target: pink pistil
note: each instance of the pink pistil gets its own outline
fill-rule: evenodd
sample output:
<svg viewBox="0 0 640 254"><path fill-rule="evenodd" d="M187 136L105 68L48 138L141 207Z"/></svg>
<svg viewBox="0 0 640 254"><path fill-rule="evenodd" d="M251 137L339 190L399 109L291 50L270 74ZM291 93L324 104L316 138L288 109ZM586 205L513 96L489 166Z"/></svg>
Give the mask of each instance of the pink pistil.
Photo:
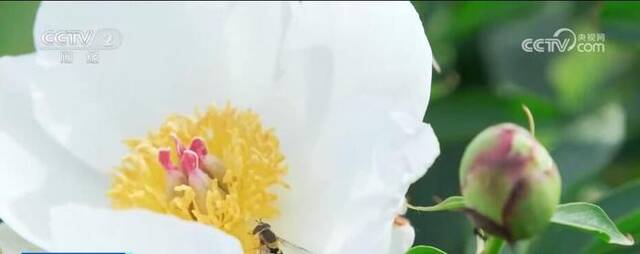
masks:
<svg viewBox="0 0 640 254"><path fill-rule="evenodd" d="M194 171L199 168L199 159L198 154L191 150L185 150L180 159L180 164L182 168L182 169L185 173L190 174Z"/></svg>
<svg viewBox="0 0 640 254"><path fill-rule="evenodd" d="M206 145L203 139L198 137L197 137L193 139L191 144L189 150L193 151L198 155L201 160L207 155L207 150Z"/></svg>
<svg viewBox="0 0 640 254"><path fill-rule="evenodd" d="M206 205L206 193L211 183L210 175L205 172L206 168L205 159L207 152L206 144L203 139L197 137L192 140L188 149L182 144L176 135L172 135L179 160L177 166L171 162L171 149L160 149L158 153L158 160L166 170L168 182L167 191L171 194L177 185L186 184L192 187L196 194L196 202L198 209L203 209Z"/></svg>
<svg viewBox="0 0 640 254"><path fill-rule="evenodd" d="M178 157L181 157L184 151L186 150L184 146L175 134L173 134L171 135L174 141L176 148L176 152L177 150Z"/></svg>
<svg viewBox="0 0 640 254"><path fill-rule="evenodd" d="M165 169L169 171L172 170L177 170L177 168L171 161L171 157L170 159L171 154L169 153L171 153L170 149L166 148L168 149L160 149L158 153L158 159L161 164Z"/></svg>
<svg viewBox="0 0 640 254"><path fill-rule="evenodd" d="M179 158L178 165L174 165L171 160L171 151L169 148L163 149L159 149L158 154L158 160L165 169L170 178L180 179L193 187L201 189L207 186L210 181L212 176L207 173L207 150L205 141L201 138L197 137L192 140L188 149L183 145L176 135L172 135L175 144L176 152Z"/></svg>

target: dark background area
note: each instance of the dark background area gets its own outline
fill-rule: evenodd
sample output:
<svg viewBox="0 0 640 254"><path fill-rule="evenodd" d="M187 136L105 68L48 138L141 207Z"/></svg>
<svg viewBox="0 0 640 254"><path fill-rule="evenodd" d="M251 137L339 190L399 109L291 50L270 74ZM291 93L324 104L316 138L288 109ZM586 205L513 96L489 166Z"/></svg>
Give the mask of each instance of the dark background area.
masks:
<svg viewBox="0 0 640 254"><path fill-rule="evenodd" d="M527 121L520 104L526 104L533 112L536 122L536 137L547 147L559 167L563 182L562 202L587 201L599 204L617 223L622 231L634 234L636 240L640 239L640 3L622 2L464 2L413 2L420 15L434 55L442 68L442 74L434 73L430 105L424 120L432 125L440 142L442 154L424 177L412 186L408 197L413 204L427 205L434 204L436 199L460 194L458 172L460 159L466 146L474 136L488 126L502 122L513 122L526 127ZM436 246L450 253L474 253L475 243L472 226L462 214L453 212L429 213L408 212L417 232L416 243ZM506 251L522 253L640 253L640 247L619 247L603 245L590 234L559 226L551 226L541 236ZM526 38L551 38L556 30L564 27L572 29L576 34L605 33L605 51L601 53L576 52L530 53L522 51L521 42Z"/></svg>

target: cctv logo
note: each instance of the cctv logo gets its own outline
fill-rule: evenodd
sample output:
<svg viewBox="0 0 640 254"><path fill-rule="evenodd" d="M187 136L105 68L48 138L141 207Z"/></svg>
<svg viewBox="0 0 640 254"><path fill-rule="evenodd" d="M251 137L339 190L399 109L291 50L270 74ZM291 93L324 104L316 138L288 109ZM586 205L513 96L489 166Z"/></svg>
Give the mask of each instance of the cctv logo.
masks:
<svg viewBox="0 0 640 254"><path fill-rule="evenodd" d="M571 29L565 28L560 28L553 34L553 38L542 38L538 39L528 38L524 40L521 45L523 50L526 52L538 52L542 53L547 52L563 52L572 50L576 44L577 38L575 34ZM564 33L568 34L568 36L561 40L560 35Z"/></svg>
<svg viewBox="0 0 640 254"><path fill-rule="evenodd" d="M122 42L122 35L117 29L104 29L94 30L88 29L90 30L47 30L41 33L39 39L39 49L50 50L109 50L114 49L120 46Z"/></svg>
<svg viewBox="0 0 640 254"><path fill-rule="evenodd" d="M530 53L536 52L541 53L568 52L575 49L579 52L605 52L604 38L604 34L581 34L577 35L574 31L568 28L561 28L556 30L552 38L541 38L535 39L531 38L527 38L522 41L521 46L523 51Z"/></svg>

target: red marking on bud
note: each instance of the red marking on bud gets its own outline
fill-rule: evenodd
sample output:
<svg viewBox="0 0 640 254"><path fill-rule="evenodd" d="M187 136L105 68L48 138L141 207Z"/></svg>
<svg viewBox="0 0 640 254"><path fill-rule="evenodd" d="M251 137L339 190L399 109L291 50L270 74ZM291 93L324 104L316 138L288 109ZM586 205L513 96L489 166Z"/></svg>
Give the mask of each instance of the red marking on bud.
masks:
<svg viewBox="0 0 640 254"><path fill-rule="evenodd" d="M528 188L527 180L524 177L516 182L510 194L502 209L502 225L509 226L512 217L516 207L519 202L524 199L527 194Z"/></svg>
<svg viewBox="0 0 640 254"><path fill-rule="evenodd" d="M498 141L496 146L486 151L482 151L476 158L472 168L483 168L501 170L518 171L524 167L528 161L532 159L532 155L526 156L515 154L510 154L514 136L516 130L512 128L503 128L498 137Z"/></svg>

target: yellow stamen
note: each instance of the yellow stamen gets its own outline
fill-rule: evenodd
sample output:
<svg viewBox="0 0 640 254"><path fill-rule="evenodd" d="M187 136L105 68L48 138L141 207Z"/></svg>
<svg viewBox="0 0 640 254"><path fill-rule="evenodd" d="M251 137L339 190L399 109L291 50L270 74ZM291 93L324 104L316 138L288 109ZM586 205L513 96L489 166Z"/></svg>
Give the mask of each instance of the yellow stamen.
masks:
<svg viewBox="0 0 640 254"><path fill-rule="evenodd" d="M284 162L284 157L279 148L279 142L272 129L263 129L257 114L251 111L240 111L228 105L221 110L212 105L203 113L198 113L194 116L171 115L158 131L150 132L146 138L132 139L125 141L130 150L115 172L111 189L108 194L111 198L113 207L118 209L135 208L143 208L214 226L238 238L242 244L246 253L259 248L259 241L251 233L256 220L275 218L279 212L275 204L277 197L269 189L276 185L287 186L281 178L288 172ZM171 147L172 161L178 161L172 133L182 140L192 140L195 136L205 139L209 154L213 155L224 168L222 179L213 178L205 194L205 208L196 201L198 192L188 185L180 185L175 187L173 192L167 190L168 183L166 171L158 161L158 149Z"/></svg>

